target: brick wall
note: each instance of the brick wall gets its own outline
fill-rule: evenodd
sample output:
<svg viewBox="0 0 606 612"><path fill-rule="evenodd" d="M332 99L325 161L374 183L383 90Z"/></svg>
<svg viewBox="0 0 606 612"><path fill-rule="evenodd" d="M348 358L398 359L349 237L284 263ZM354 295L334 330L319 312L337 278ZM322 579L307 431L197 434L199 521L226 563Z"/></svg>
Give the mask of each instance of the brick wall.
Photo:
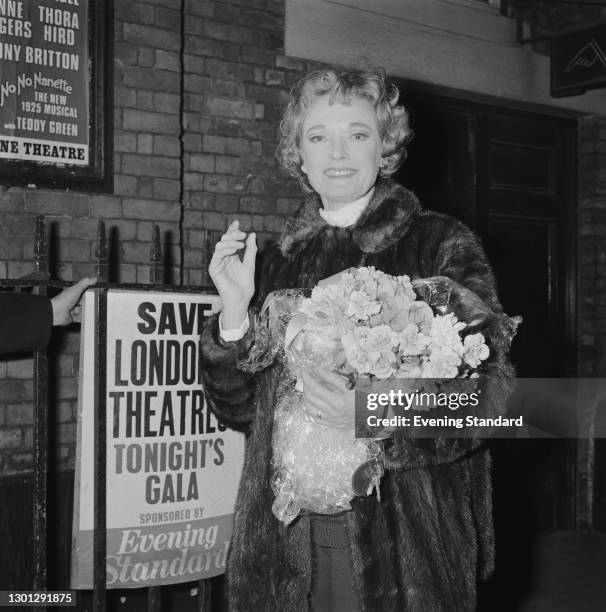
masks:
<svg viewBox="0 0 606 612"><path fill-rule="evenodd" d="M579 268L579 313L580 353L579 370L581 376L592 377L604 376L606 369L606 117L591 117L580 121L579 200L579 251L580 255Z"/></svg>
<svg viewBox="0 0 606 612"><path fill-rule="evenodd" d="M257 231L261 245L279 229L300 200L299 187L279 172L274 157L278 120L290 87L311 65L283 55L284 0L242 0L224 1L186 0L183 14L180 0L120 0L115 3L114 139L115 157L114 194L104 195L6 187L0 192L0 277L15 278L31 272L35 216L44 213L54 239L53 268L55 278L71 280L93 273L94 239L99 218L114 230L117 279L123 282L148 282L152 224L159 224L163 242L170 244L172 282L180 282L179 263L183 259L183 284L202 283L203 229L222 230L236 217L244 229ZM32 358L0 360L0 476L32 469ZM55 330L53 342L57 355L53 363L52 420L59 448L54 463L59 468L72 467L74 459L79 335L76 331Z"/></svg>

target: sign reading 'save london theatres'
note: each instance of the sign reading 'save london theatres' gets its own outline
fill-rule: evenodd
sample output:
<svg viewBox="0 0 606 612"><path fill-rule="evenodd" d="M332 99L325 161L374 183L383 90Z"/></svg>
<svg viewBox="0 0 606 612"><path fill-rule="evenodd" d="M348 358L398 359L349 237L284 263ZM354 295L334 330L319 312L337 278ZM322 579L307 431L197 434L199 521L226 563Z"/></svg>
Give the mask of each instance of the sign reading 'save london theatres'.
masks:
<svg viewBox="0 0 606 612"><path fill-rule="evenodd" d="M220 301L217 295L109 290L107 297L107 365L105 374L106 392L106 469L107 587L126 588L161 585L203 579L223 573L232 532L234 504L243 461L244 445L243 435L228 429L209 410L202 387L199 338L203 319L218 308ZM94 425L96 316L94 294L89 291L85 296L81 342L80 384L71 588L91 588L93 576Z"/></svg>
<svg viewBox="0 0 606 612"><path fill-rule="evenodd" d="M89 62L88 39L89 0L0 0L0 159L78 166L89 165Z"/></svg>

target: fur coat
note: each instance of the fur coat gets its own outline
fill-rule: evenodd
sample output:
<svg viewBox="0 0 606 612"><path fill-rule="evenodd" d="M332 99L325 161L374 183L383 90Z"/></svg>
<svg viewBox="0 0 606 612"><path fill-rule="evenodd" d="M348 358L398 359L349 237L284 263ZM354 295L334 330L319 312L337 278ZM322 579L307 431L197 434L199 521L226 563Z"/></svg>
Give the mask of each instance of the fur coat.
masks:
<svg viewBox="0 0 606 612"><path fill-rule="evenodd" d="M489 452L475 439L410 439L396 434L384 442L387 468L381 484L382 502L374 496L355 498L348 519L353 573L360 610L371 612L412 611L462 611L476 609L476 581L490 575L494 562ZM422 209L415 195L391 180L380 180L369 204L353 227L343 228L327 225L319 214L320 198L311 195L287 224L280 240L259 256L256 303L261 305L268 292L281 288L311 287L322 279L353 266L369 265L393 275L407 274L412 278L446 275L477 293L496 312L485 333L493 342L493 353L483 367L482 413L488 416L502 413L512 386L513 369L507 358L506 321L496 295L493 275L477 236L455 218ZM231 612L284 612L307 611L311 574L310 523L305 515L286 527L272 515L271 467L273 412L282 365L274 363L255 375L241 371L235 364L247 354L254 340L254 329L236 343L220 340L216 316L207 323L202 336L203 372L204 384L211 409L225 424L246 434L246 454L236 507L234 532L228 559L227 575L229 608Z"/></svg>

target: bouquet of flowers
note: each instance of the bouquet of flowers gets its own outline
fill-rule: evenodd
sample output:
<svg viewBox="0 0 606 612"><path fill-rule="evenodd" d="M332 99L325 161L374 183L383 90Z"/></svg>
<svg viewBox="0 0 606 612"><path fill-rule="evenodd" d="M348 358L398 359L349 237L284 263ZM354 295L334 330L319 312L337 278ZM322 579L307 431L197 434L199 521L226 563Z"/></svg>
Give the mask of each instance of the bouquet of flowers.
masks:
<svg viewBox="0 0 606 612"><path fill-rule="evenodd" d="M354 438L354 432L325 426L306 410L298 378L302 369L310 367L322 368L339 373L353 381L358 376L370 376L378 379L475 377L477 366L490 355L482 333L462 333L468 326L448 310L452 281L444 279L411 282L408 276L394 277L370 267L350 269L321 282L310 293L293 289L274 292L268 296L263 309L272 339L279 338L288 376L282 386L274 418L272 487L275 494L273 513L287 525L303 510L325 513L336 513L350 508L350 500L358 493L352 485L352 476L361 465L372 465L369 493L378 486L382 471L382 444L379 440Z"/></svg>

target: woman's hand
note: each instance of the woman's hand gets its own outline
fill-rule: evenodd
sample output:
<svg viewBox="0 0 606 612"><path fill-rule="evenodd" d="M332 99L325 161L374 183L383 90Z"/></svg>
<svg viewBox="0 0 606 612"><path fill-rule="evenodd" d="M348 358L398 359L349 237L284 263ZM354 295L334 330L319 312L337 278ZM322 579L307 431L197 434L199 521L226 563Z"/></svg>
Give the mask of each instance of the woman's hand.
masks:
<svg viewBox="0 0 606 612"><path fill-rule="evenodd" d="M304 369L300 375L303 386L304 405L311 416L318 422L329 427L354 430L355 416L355 391L347 389L347 380L341 375L318 368L311 369Z"/></svg>
<svg viewBox="0 0 606 612"><path fill-rule="evenodd" d="M233 329L239 327L247 315L248 307L255 290L254 282L255 266L255 260L257 249L255 234L251 232L247 237L245 233L239 229L239 223L236 219L230 226L217 244L209 266L209 274L217 289L223 304L222 322L224 329ZM238 251L245 247L245 251L242 259L238 256Z"/></svg>

